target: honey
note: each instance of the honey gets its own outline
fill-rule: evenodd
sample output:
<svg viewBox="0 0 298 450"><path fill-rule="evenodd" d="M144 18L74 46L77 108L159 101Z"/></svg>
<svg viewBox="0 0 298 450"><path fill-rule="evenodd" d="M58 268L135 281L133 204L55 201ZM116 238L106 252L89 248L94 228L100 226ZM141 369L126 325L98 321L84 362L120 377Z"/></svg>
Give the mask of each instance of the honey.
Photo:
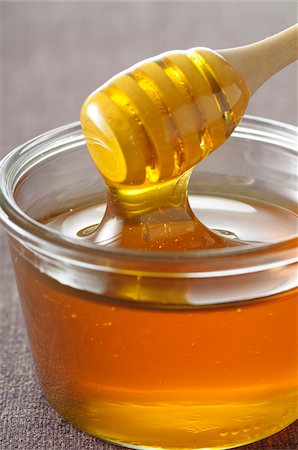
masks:
<svg viewBox="0 0 298 450"><path fill-rule="evenodd" d="M106 245L151 250L159 249L180 251L234 246L240 244L208 230L196 217L189 206L187 190L192 168L226 140L239 122L245 110L250 95L242 77L219 54L204 48L181 52L168 52L139 64L116 76L88 97L82 107L81 116L82 128L90 154L106 182L108 191L108 199L105 217L95 233L94 240L102 245ZM117 222L117 234L113 236L113 223Z"/></svg>
<svg viewBox="0 0 298 450"><path fill-rule="evenodd" d="M145 284L140 281L140 286L158 306L116 300L60 284L34 267L25 255L21 255L13 249L15 268L33 353L42 388L51 405L64 417L79 428L109 441L133 448L194 449L206 448L221 449L247 444L272 434L292 423L297 417L296 327L296 304L297 292L291 291L255 301L192 308L159 306L164 301L162 280L153 278ZM167 289L178 304L181 287L169 281ZM114 289L119 298L124 285L127 292L128 286L119 279ZM156 285L160 285L160 296L153 298ZM231 282L240 284L236 278Z"/></svg>
<svg viewBox="0 0 298 450"><path fill-rule="evenodd" d="M145 273L128 278L124 275L104 277L103 285L106 295L94 294L85 277L81 288L70 288L71 281L75 276L62 266L63 278L60 283L30 263L31 257L12 244L12 252L26 323L42 389L50 403L62 416L79 428L101 438L133 448L192 449L228 449L255 441L279 431L297 418L296 324L297 290L292 290L254 300L208 304L210 287L199 284L199 298L205 294L198 304L192 304L190 293L194 288L192 279L146 278ZM283 208L251 200L214 198L191 196L189 200L195 214L200 213L210 228L218 225L210 211L224 211L231 227L228 231L251 247L257 242L274 241L294 232L297 224L295 214ZM46 220L47 227L72 238L88 223L93 223L104 215L104 203L63 213ZM256 295L257 283L263 277L254 274L248 286L236 276L227 277L240 296ZM220 280L216 280L221 297L225 298L225 289ZM186 270L181 261L181 274Z"/></svg>

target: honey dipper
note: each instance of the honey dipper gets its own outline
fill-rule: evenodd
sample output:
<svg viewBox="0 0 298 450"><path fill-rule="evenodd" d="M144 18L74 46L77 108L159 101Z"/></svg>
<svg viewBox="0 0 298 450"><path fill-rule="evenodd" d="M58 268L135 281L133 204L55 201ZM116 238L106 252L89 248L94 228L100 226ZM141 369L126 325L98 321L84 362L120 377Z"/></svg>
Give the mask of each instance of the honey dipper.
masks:
<svg viewBox="0 0 298 450"><path fill-rule="evenodd" d="M87 145L96 165L106 180L107 185L124 187L147 186L176 178L184 173L222 144L233 131L243 116L250 96L268 79L276 72L293 62L297 57L297 24L277 34L253 44L242 47L223 50L217 52L204 48L194 48L187 51L171 51L141 62L115 76L89 96L83 105L81 113L81 122Z"/></svg>

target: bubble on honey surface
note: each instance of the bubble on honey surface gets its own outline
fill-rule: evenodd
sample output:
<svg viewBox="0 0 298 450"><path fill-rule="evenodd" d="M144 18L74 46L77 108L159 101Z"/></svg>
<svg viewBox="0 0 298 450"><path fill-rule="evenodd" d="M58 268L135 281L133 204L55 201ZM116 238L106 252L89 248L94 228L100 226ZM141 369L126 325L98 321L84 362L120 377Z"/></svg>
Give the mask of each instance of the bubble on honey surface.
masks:
<svg viewBox="0 0 298 450"><path fill-rule="evenodd" d="M231 231L227 230L215 229L214 227L213 230L214 231L221 235L226 236L227 236L232 239L239 239L237 235Z"/></svg>
<svg viewBox="0 0 298 450"><path fill-rule="evenodd" d="M228 430L227 429L223 429L222 431L221 429L220 436L223 437L224 437L228 435Z"/></svg>
<svg viewBox="0 0 298 450"><path fill-rule="evenodd" d="M99 224L95 224L86 227L78 231L77 234L78 237L85 237L90 235L94 233L95 233L99 226Z"/></svg>

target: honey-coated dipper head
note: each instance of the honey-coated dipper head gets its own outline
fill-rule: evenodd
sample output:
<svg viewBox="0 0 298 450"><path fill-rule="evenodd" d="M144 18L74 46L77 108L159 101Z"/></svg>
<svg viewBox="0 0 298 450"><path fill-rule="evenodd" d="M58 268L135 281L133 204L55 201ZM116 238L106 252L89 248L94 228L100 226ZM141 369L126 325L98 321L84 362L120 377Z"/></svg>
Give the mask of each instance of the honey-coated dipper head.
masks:
<svg viewBox="0 0 298 450"><path fill-rule="evenodd" d="M249 99L249 92L241 75L216 52L203 48L198 48L185 51L166 52L154 58L146 60L115 76L89 96L83 104L81 112L81 124L88 148L97 167L109 185L133 186L150 185L175 178L187 171L219 146L228 138L243 116Z"/></svg>

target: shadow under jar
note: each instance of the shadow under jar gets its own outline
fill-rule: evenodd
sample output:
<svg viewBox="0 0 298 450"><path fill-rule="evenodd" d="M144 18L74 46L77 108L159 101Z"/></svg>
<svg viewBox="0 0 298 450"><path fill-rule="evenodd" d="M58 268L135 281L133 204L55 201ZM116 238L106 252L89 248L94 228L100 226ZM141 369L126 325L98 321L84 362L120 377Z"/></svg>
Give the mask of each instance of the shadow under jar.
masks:
<svg viewBox="0 0 298 450"><path fill-rule="evenodd" d="M264 438L293 423L297 416L296 280L297 276L295 237L296 229L296 129L289 125L254 117L246 116L227 143L195 168L190 185L190 200L193 209L205 225L232 238L236 236L250 245L217 250L182 252L148 252L98 246L76 236L79 230L98 223L105 210L105 185L90 159L78 124L69 125L49 132L21 146L6 157L0 167L1 220L7 232L23 311L39 380L46 398L59 413L77 427L102 438L131 448L200 449L232 448Z"/></svg>

